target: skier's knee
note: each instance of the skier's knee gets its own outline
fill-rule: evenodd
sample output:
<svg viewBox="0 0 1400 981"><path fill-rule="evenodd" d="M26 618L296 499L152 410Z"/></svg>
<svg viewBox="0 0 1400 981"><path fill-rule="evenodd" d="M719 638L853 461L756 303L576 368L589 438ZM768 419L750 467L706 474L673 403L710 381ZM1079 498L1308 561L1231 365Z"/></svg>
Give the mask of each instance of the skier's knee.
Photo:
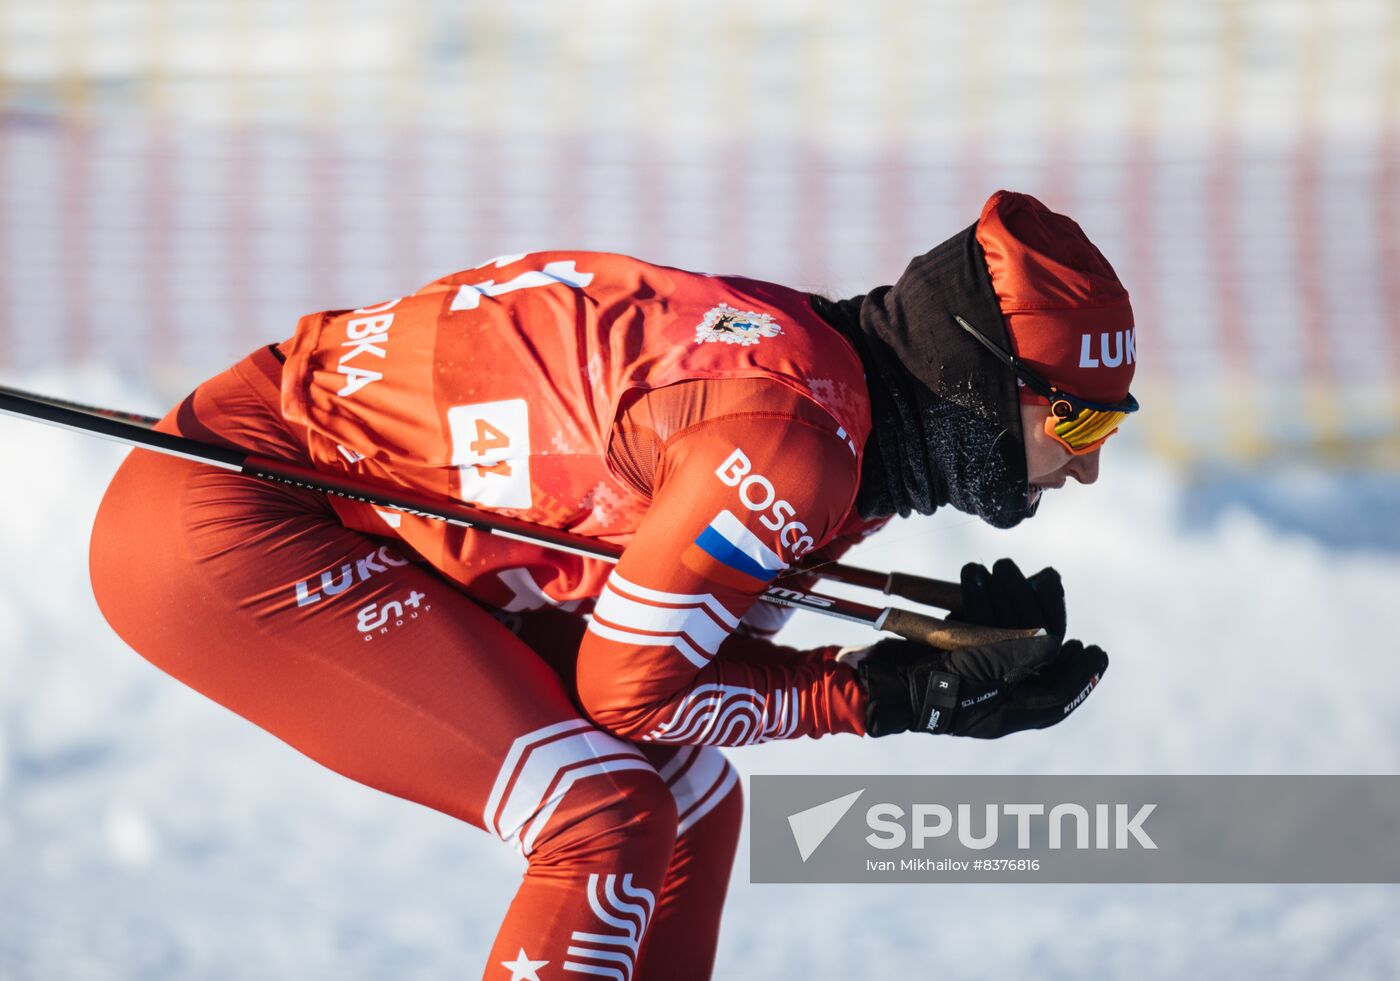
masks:
<svg viewBox="0 0 1400 981"><path fill-rule="evenodd" d="M582 863L611 866L620 861L636 871L655 864L664 870L677 835L677 804L668 785L635 747L588 726L575 733L555 738L503 766L485 810L486 827L516 846L533 861Z"/></svg>
<svg viewBox="0 0 1400 981"><path fill-rule="evenodd" d="M596 786L587 787L589 780L582 781L569 792L580 799L562 801L559 810L560 820L537 841L536 854L549 860L614 865L639 874L648 868L663 870L668 866L677 834L677 806L669 788L655 771L639 770L604 776L592 781Z"/></svg>

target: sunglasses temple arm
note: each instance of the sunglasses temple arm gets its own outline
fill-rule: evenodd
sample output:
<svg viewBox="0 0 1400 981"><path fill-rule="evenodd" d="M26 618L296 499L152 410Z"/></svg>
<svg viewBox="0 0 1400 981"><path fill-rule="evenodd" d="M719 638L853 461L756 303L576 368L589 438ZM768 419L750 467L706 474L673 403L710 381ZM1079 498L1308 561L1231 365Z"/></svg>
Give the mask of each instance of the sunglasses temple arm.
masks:
<svg viewBox="0 0 1400 981"><path fill-rule="evenodd" d="M1020 379L1038 395L1053 400L1057 393L1056 389L1038 374L1023 363L1014 355L1001 347L961 317L955 314L954 319L962 328L993 354Z"/></svg>

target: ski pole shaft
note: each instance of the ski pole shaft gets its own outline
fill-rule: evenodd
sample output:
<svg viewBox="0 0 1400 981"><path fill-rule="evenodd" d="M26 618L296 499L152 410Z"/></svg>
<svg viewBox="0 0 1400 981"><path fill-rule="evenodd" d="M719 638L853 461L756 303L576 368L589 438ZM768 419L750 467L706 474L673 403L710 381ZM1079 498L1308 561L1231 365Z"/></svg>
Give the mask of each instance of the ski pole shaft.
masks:
<svg viewBox="0 0 1400 981"><path fill-rule="evenodd" d="M153 427L159 422L158 418L137 413L131 413L28 392L0 385L0 395L9 395L35 402L40 402L48 405L71 409L87 414L126 422L148 428Z"/></svg>
<svg viewBox="0 0 1400 981"><path fill-rule="evenodd" d="M961 606L961 586L956 583L897 572L880 572L838 563L816 563L809 571L797 566L790 572L808 571L822 578L851 584L907 599L925 605L956 612ZM155 426L159 420L155 417L121 411L22 391L0 385L0 394L7 394L104 418L117 420L149 428Z"/></svg>
<svg viewBox="0 0 1400 981"><path fill-rule="evenodd" d="M118 418L119 413L98 414L88 410L67 407L58 400L37 398L10 388L0 390L0 413L47 423L67 430L104 437L125 444L227 469L260 479L287 484L471 528L592 558L615 562L621 553L621 546L477 509L443 498L401 489L386 492L369 482L350 477L323 473L301 463L267 457L163 432Z"/></svg>
<svg viewBox="0 0 1400 981"><path fill-rule="evenodd" d="M911 600L918 603L951 611L958 611L962 605L961 585L956 583L897 572L886 573L863 569L839 563L822 563L813 566L811 572L824 578L855 585Z"/></svg>
<svg viewBox="0 0 1400 981"><path fill-rule="evenodd" d="M324 473L297 462L266 457L154 430L144 423L123 420L128 414L105 410L96 412L61 400L38 397L13 389L0 389L0 414L10 415L241 473L254 478L296 486L456 525L589 558L615 563L622 554L622 546L482 510L449 499L400 489L388 491L354 477ZM760 598L773 604L807 610L855 622L933 646L962 647L1033 635L1032 630L1010 630L947 622L915 612L893 608L879 608L813 592L773 586Z"/></svg>

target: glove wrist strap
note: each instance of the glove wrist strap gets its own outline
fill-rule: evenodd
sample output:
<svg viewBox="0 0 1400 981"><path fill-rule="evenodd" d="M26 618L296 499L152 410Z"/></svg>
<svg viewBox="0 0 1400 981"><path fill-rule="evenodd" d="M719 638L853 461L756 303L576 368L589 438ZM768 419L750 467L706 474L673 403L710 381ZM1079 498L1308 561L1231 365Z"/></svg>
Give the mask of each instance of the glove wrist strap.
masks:
<svg viewBox="0 0 1400 981"><path fill-rule="evenodd" d="M952 726L960 682L959 676L941 671L930 671L927 676L922 699L915 717L913 730L937 734L947 733Z"/></svg>

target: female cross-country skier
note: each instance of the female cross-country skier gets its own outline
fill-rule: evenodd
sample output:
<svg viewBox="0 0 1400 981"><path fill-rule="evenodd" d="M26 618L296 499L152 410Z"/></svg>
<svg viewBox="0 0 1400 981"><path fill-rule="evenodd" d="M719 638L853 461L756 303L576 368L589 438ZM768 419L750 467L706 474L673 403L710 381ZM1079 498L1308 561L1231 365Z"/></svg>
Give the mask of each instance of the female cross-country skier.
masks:
<svg viewBox="0 0 1400 981"><path fill-rule="evenodd" d="M1097 479L1101 444L1136 405L1128 392L1136 358L1130 301L1110 266L1075 223L1024 194L997 192L971 226L912 262L896 283L839 303L762 281L691 273L609 253L549 252L503 257L384 303L303 317L291 339L264 348L195 389L158 429L459 501L626 546L617 566L137 449L121 466L102 503L92 536L91 573L96 599L115 632L156 666L341 774L483 828L521 851L529 864L485 963L486 978L708 978L743 808L735 771L717 748L840 732L879 736L911 731L990 738L1058 723L1083 701L1108 665L1103 651L1066 639L1063 594L1053 569L1027 578L1010 562L964 568L962 618L997 626L1046 627L1044 635L951 653L892 638L859 652L779 648L771 639L781 620L758 596L798 559L831 558L890 519L950 506L1006 529L1032 515L1047 489Z"/></svg>

